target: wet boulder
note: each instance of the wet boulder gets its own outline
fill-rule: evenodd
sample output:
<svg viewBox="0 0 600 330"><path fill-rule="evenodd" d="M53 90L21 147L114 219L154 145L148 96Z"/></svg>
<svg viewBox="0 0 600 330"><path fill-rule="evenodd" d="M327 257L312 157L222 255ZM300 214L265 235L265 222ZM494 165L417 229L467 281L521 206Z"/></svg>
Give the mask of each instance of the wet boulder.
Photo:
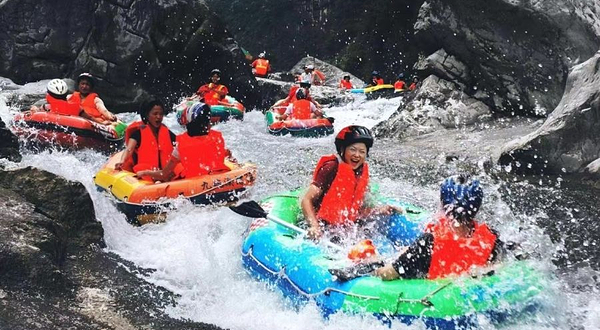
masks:
<svg viewBox="0 0 600 330"><path fill-rule="evenodd" d="M304 57L294 65L290 71L289 71L292 75L298 73L303 73L305 65L313 65L315 69L321 71L325 76L325 81L323 85L333 87L338 87L340 81L344 75L350 75L351 81L356 88L362 88L366 83L354 75L346 72L335 66L319 59L314 57Z"/></svg>
<svg viewBox="0 0 600 330"><path fill-rule="evenodd" d="M521 172L570 173L583 171L588 165L588 171L595 169L600 153L600 51L587 61L574 67L568 77L565 92L559 104L539 129L525 136L514 140L503 146L500 154L497 158L500 164L508 166L513 170Z"/></svg>
<svg viewBox="0 0 600 330"><path fill-rule="evenodd" d="M162 1L90 1L62 0L51 2L42 2L31 0L3 0L0 15L0 72L0 76L8 77L18 84L47 79L68 77L73 78L82 72L89 72L98 78L97 90L104 99L109 109L119 111L130 111L137 109L139 102L153 94L174 102L180 95L189 95L208 80L211 69L218 68L223 72L222 82L228 86L231 94L250 108L257 103L259 96L256 92L256 82L240 49L222 22L204 2L192 0Z"/></svg>
<svg viewBox="0 0 600 330"><path fill-rule="evenodd" d="M436 76L432 75L424 80L415 91L403 93L404 97L398 110L386 121L382 122L373 128L375 134L382 137L401 138L429 133L439 130L460 128L487 121L491 119L491 111L487 105L480 101L471 97L460 91L460 86Z"/></svg>
<svg viewBox="0 0 600 330"><path fill-rule="evenodd" d="M0 119L0 158L5 158L9 160L17 162L21 160L21 156L19 150L19 145L17 137L7 128L5 123Z"/></svg>

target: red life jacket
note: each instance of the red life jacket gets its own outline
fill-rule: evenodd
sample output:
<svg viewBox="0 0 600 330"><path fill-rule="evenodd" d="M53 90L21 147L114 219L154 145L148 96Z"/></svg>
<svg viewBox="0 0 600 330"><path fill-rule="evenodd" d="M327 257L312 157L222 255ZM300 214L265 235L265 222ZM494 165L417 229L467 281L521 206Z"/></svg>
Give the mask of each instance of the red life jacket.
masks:
<svg viewBox="0 0 600 330"><path fill-rule="evenodd" d="M313 83L316 85L320 85L325 82L325 79L326 77L324 73L320 71L315 69L313 73ZM315 76L319 78L320 79L315 79Z"/></svg>
<svg viewBox="0 0 600 330"><path fill-rule="evenodd" d="M305 99L300 99L302 100L297 100L293 102L293 106L291 114L292 119L310 119L311 117L312 112L311 111L311 107L312 103L309 101Z"/></svg>
<svg viewBox="0 0 600 330"><path fill-rule="evenodd" d="M269 66L269 61L265 59L258 59L253 62L253 67L255 67L255 74L261 76L266 76L268 72Z"/></svg>
<svg viewBox="0 0 600 330"><path fill-rule="evenodd" d="M317 216L318 218L323 220L332 225L338 225L355 222L357 220L359 213L364 201L364 197L368 186L369 179L368 164L364 163L361 175L357 178L351 166L342 161L335 155L330 155L321 157L313 175L313 180L315 180L318 171L324 163L334 159L338 161L338 166L336 175L330 187L323 197Z"/></svg>
<svg viewBox="0 0 600 330"><path fill-rule="evenodd" d="M220 132L211 129L207 135L190 137L187 132L181 134L177 136L177 146L179 153L179 157L184 169L182 176L189 178L208 174L212 172L225 171L231 170L224 164L226 154L226 150L224 140Z"/></svg>
<svg viewBox="0 0 600 330"><path fill-rule="evenodd" d="M46 93L46 100L50 106L50 112L53 113L63 115L78 116L80 112L80 108L79 103L75 103L71 101L57 99L53 97Z"/></svg>
<svg viewBox="0 0 600 330"><path fill-rule="evenodd" d="M416 83L413 82L409 87L409 90L412 91L416 89Z"/></svg>
<svg viewBox="0 0 600 330"><path fill-rule="evenodd" d="M400 80L399 80L395 82L394 87L395 90L399 90L400 91L405 89L406 83L404 81Z"/></svg>
<svg viewBox="0 0 600 330"><path fill-rule="evenodd" d="M164 125L162 123L158 133L158 139L156 138L149 125L141 124L137 126L139 127L141 135L141 143L137 149L137 163L134 167L134 172L138 172L142 170L163 169L170 159L173 151L173 145L171 139L169 129Z"/></svg>
<svg viewBox="0 0 600 330"><path fill-rule="evenodd" d="M82 100L80 92L74 92L69 100L74 103L79 104L86 114L92 117L96 118L100 118L107 119L100 112L97 108L95 102L96 97L98 96L97 93L90 93Z"/></svg>
<svg viewBox="0 0 600 330"><path fill-rule="evenodd" d="M383 85L384 83L384 82L383 78L376 78L375 80L377 83L377 85Z"/></svg>
<svg viewBox="0 0 600 330"><path fill-rule="evenodd" d="M227 87L221 84L210 83L200 87L197 93L201 95L204 99L206 104L213 105L218 105L222 97L217 91L223 91L228 92Z"/></svg>
<svg viewBox="0 0 600 330"><path fill-rule="evenodd" d="M429 228L434 237L431 261L428 273L428 278L431 279L448 276L452 274L460 274L467 271L474 266L484 266L487 264L492 252L497 238L487 225L475 222L475 226L474 231L471 237L458 237L451 228L452 225L449 220L442 218L439 222Z"/></svg>
<svg viewBox="0 0 600 330"><path fill-rule="evenodd" d="M348 89L352 89L353 87L352 83L349 81L347 81L343 79L340 82L340 88Z"/></svg>

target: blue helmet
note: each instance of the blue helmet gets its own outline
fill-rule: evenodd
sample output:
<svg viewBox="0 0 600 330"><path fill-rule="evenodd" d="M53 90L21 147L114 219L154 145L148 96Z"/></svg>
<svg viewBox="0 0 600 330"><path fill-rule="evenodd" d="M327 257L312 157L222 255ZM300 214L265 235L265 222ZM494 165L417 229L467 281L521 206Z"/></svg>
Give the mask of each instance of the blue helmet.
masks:
<svg viewBox="0 0 600 330"><path fill-rule="evenodd" d="M177 120L180 125L185 126L193 122L210 122L210 106L202 102L198 101L187 107L182 111L177 113Z"/></svg>
<svg viewBox="0 0 600 330"><path fill-rule="evenodd" d="M461 175L457 177L450 177L444 180L440 188L440 198L445 210L449 213L451 212L456 219L473 219L475 215L481 207L483 196L483 191L478 180L467 180L466 176Z"/></svg>

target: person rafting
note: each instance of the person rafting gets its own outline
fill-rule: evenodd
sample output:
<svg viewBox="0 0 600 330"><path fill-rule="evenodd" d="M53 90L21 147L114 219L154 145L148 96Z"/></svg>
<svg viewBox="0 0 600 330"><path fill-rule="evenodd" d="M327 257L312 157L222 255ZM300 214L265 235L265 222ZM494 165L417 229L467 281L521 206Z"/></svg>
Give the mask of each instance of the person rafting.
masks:
<svg viewBox="0 0 600 330"><path fill-rule="evenodd" d="M404 80L404 73L400 73L397 78L396 82L394 84L394 92L396 93L403 92L406 88L406 84Z"/></svg>
<svg viewBox="0 0 600 330"><path fill-rule="evenodd" d="M266 56L265 52L263 52L259 54L257 59L252 62L250 66L253 68L253 74L258 77L266 77L267 75L271 70L270 64L268 60L264 57Z"/></svg>
<svg viewBox="0 0 600 330"><path fill-rule="evenodd" d="M300 88L304 89L305 98L312 103L319 109L323 108L317 101L312 98L310 94L310 90L311 84L309 80L302 80L292 85L286 98L278 100L276 103L271 106L271 109L282 107L287 107L292 103L297 100L296 97L296 93Z"/></svg>
<svg viewBox="0 0 600 330"><path fill-rule="evenodd" d="M120 162L115 164L115 169L118 170L128 169L136 173L147 170L161 169L165 167L170 159L176 139L175 134L168 129L163 123L165 112L163 101L155 99L142 104L138 112L142 121L137 121L130 124L125 131L126 148L122 155Z"/></svg>
<svg viewBox="0 0 600 330"><path fill-rule="evenodd" d="M410 92L416 90L420 82L419 81L418 77L413 77L413 79L411 83L408 88Z"/></svg>
<svg viewBox="0 0 600 330"><path fill-rule="evenodd" d="M68 87L65 81L61 79L52 79L47 85L47 91L45 99L47 102L39 106L33 105L30 109L31 112L44 111L61 115L74 116L79 116L82 111L79 104L71 101L67 101L68 91Z"/></svg>
<svg viewBox="0 0 600 330"><path fill-rule="evenodd" d="M186 132L177 136L177 143L172 152L171 157L165 167L159 170L152 170L139 172L137 176L147 176L156 181L169 181L176 177L183 178L190 178L203 175L221 172L225 172L231 170L225 164L225 158L233 159L230 150L226 148L222 134L218 131L211 129L210 116L210 106L202 102L198 102L185 109L178 118L178 122L186 127ZM178 164L182 164L182 170L180 174L175 171Z"/></svg>
<svg viewBox="0 0 600 330"><path fill-rule="evenodd" d="M384 84L384 81L379 72L379 71L374 70L371 74L371 79L367 86L369 87L373 86L382 85Z"/></svg>
<svg viewBox="0 0 600 330"><path fill-rule="evenodd" d="M210 82L199 87L196 93L201 99L203 98L205 103L209 105L217 105L225 98L228 93L228 88L224 85L220 83L221 75L221 71L218 69L213 69L210 74Z"/></svg>
<svg viewBox="0 0 600 330"><path fill-rule="evenodd" d="M343 90L347 90L355 88L354 87L350 80L350 76L349 74L345 74L341 80L339 84L339 88Z"/></svg>
<svg viewBox="0 0 600 330"><path fill-rule="evenodd" d="M329 155L321 157L314 171L312 181L306 193L301 200L301 207L308 227L307 236L314 240L320 239L325 230L341 229L352 225L360 219L367 219L380 214L387 215L395 211L404 212L401 208L388 205L372 208L365 206L365 199L369 183L369 168L366 160L370 149L373 145L374 139L369 129L363 126L353 125L344 128L337 135L335 139L336 154Z"/></svg>
<svg viewBox="0 0 600 330"><path fill-rule="evenodd" d="M440 190L441 203L443 210L438 219L427 227L424 234L411 245L395 260L375 270L375 274L385 280L391 280L399 278L422 278L433 279L466 273L474 267L484 267L501 259L504 252L504 244L499 238L498 233L485 224L473 219L481 207L483 196L483 191L478 180L469 180L464 176L446 178L441 185Z"/></svg>
<svg viewBox="0 0 600 330"><path fill-rule="evenodd" d="M79 104L83 111L81 115L85 118L104 125L116 125L120 122L117 117L107 109L102 99L94 92L95 84L95 78L89 73L81 73L77 79L77 87L78 91L76 91L67 98L69 102Z"/></svg>
<svg viewBox="0 0 600 330"><path fill-rule="evenodd" d="M317 109L317 108L313 103L306 99L307 95L307 91L303 88L299 88L296 92L296 100L288 105L284 114L277 117L277 119L281 120L285 120L289 118L294 119L302 119L321 118L323 117L323 113Z"/></svg>

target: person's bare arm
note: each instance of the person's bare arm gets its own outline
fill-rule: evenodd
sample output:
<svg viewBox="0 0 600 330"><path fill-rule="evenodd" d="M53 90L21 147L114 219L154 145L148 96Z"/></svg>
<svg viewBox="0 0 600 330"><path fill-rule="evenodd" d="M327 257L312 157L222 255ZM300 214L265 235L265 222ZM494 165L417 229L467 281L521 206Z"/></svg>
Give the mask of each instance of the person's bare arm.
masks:
<svg viewBox="0 0 600 330"><path fill-rule="evenodd" d="M115 166L115 170L122 170L123 163L129 159L133 153L137 145L137 141L131 138L127 141L127 145L125 150L122 155L120 162L116 163Z"/></svg>
<svg viewBox="0 0 600 330"><path fill-rule="evenodd" d="M322 189L313 184L312 183L309 187L307 192L304 196L301 201L301 206L304 216L306 220L309 225L308 233L308 237L312 239L317 240L322 236L322 231L319 222L317 218L317 213L314 207L314 203L321 197L323 193Z"/></svg>
<svg viewBox="0 0 600 330"><path fill-rule="evenodd" d="M179 163L179 160L172 157L168 162L166 166L161 170L147 170L136 173L136 176L139 177L149 176L155 181L159 181L164 182L173 179L175 166Z"/></svg>
<svg viewBox="0 0 600 330"><path fill-rule="evenodd" d="M117 120L117 117L108 110L105 105L103 101L98 97L96 97L94 101L96 106L96 107L103 116L113 121Z"/></svg>

